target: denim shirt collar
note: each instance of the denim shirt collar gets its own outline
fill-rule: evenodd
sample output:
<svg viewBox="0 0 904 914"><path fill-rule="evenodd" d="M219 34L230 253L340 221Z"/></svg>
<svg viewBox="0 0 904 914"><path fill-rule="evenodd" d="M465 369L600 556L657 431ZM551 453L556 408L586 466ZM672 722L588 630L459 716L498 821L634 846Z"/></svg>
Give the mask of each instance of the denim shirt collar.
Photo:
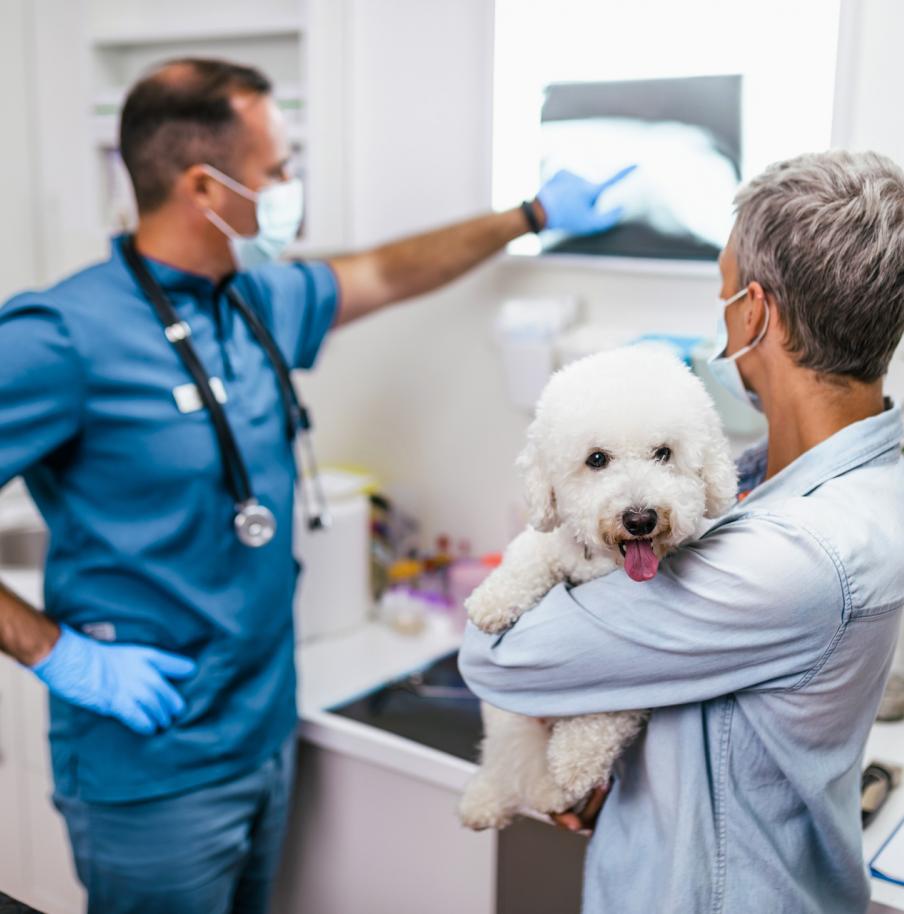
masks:
<svg viewBox="0 0 904 914"><path fill-rule="evenodd" d="M848 425L803 454L769 480L762 482L766 467L765 458L768 440L764 439L744 453L737 462L742 490L751 486L750 494L724 516L728 517L743 512L754 506L758 508L767 507L772 500L794 495L806 496L827 481L865 464L888 452L900 449L902 434L901 408L886 397L884 410L878 414Z"/></svg>

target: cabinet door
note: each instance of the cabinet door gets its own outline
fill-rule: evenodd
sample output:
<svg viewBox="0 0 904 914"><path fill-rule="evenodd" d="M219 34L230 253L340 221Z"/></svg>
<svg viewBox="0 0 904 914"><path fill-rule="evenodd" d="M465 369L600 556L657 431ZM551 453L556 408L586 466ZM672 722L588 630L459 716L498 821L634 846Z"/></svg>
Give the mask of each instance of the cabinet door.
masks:
<svg viewBox="0 0 904 914"><path fill-rule="evenodd" d="M76 876L65 823L51 802L52 782L45 773L25 769L22 778L22 809L27 825L27 841L26 852L29 862L29 886L19 897L28 904L46 914L77 914L85 909L85 894Z"/></svg>
<svg viewBox="0 0 904 914"><path fill-rule="evenodd" d="M273 906L274 914L426 914L491 914L495 913L496 832L471 833L460 825L454 811L459 797L453 791L383 767L378 763L301 743L298 773L289 829Z"/></svg>
<svg viewBox="0 0 904 914"><path fill-rule="evenodd" d="M15 668L13 675L18 677L19 681L16 689L20 723L19 736L21 744L18 754L24 769L43 775L49 784L52 779L48 736L49 724L48 693L43 683L28 671L22 668Z"/></svg>
<svg viewBox="0 0 904 914"><path fill-rule="evenodd" d="M21 767L18 755L19 741L16 734L18 715L15 687L18 681L14 674L13 661L0 654L0 890L15 897L21 897L25 881L24 841L22 831L23 820L19 782Z"/></svg>
<svg viewBox="0 0 904 914"><path fill-rule="evenodd" d="M17 787L21 823L19 837L25 880L16 897L45 914L73 914L84 909L84 894L76 877L64 821L51 802L53 786L47 738L48 713L46 687L28 671L16 665L9 671L16 698L15 710L17 717L16 735Z"/></svg>

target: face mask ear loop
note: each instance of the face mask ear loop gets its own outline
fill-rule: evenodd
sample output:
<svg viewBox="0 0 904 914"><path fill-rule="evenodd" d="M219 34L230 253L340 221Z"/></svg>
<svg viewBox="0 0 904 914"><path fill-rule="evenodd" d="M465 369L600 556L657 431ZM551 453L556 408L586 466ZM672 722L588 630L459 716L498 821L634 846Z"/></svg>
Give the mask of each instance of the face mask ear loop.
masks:
<svg viewBox="0 0 904 914"><path fill-rule="evenodd" d="M760 333L756 339L751 345L751 348L759 344L764 338L768 330L771 316L771 310L766 300L764 298L765 318L763 327Z"/></svg>
<svg viewBox="0 0 904 914"><path fill-rule="evenodd" d="M749 294L749 288L745 286L728 299L723 302L723 310L735 302Z"/></svg>
<svg viewBox="0 0 904 914"><path fill-rule="evenodd" d="M719 356L729 361L736 361L749 352L759 344L765 336L769 326L770 318L770 309L767 301L764 300L765 316L763 327L755 339L735 353L729 356ZM745 286L731 297L723 302L723 315L725 308L749 294L749 286Z"/></svg>
<svg viewBox="0 0 904 914"><path fill-rule="evenodd" d="M204 212L207 218L228 238L232 240L238 239L242 237L224 220L215 211L205 207Z"/></svg>
<svg viewBox="0 0 904 914"><path fill-rule="evenodd" d="M764 303L766 314L764 324L760 332L754 340L735 353L730 356L724 357L732 361L737 361L739 358L753 350L763 339L768 329L770 318L770 309L768 303Z"/></svg>
<svg viewBox="0 0 904 914"><path fill-rule="evenodd" d="M259 195L209 164L204 164L203 167L210 177L232 190L244 198L256 203ZM240 235L220 216L209 208L205 208L204 212L207 218L228 238L233 241L245 237Z"/></svg>
<svg viewBox="0 0 904 914"><path fill-rule="evenodd" d="M213 166L205 163L203 167L211 177L228 188L243 197L253 202L257 202L259 194L232 178Z"/></svg>

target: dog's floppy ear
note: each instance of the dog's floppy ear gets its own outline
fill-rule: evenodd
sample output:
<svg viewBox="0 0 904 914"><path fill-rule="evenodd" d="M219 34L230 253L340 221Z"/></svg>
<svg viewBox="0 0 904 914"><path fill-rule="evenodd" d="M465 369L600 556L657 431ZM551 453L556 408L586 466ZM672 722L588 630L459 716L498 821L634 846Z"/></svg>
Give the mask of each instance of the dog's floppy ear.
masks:
<svg viewBox="0 0 904 914"><path fill-rule="evenodd" d="M559 526L560 522L556 508L556 499L555 492L541 465L536 445L529 438L528 443L518 458L516 464L523 477L530 525L541 532L549 532Z"/></svg>
<svg viewBox="0 0 904 914"><path fill-rule="evenodd" d="M705 489L705 516L712 518L717 517L726 511L735 501L737 494L737 472L729 444L714 406L708 402L705 424L708 432L704 448L702 472Z"/></svg>

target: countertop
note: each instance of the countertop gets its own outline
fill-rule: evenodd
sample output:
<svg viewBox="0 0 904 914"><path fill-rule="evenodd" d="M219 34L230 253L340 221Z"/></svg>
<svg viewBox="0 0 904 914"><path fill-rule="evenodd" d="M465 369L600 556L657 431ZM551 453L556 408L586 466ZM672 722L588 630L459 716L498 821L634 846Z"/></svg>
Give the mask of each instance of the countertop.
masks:
<svg viewBox="0 0 904 914"><path fill-rule="evenodd" d="M398 634L374 622L348 633L299 645L295 653L300 675L298 701L300 712L299 734L307 741L455 791L461 790L475 768L468 762L363 724L335 715L324 709L349 701L393 679L419 669L457 648L461 636L445 627L433 626L414 636ZM875 723L867 744L865 760L881 760L904 766L904 721L891 724ZM897 823L904 817L904 785L893 792L882 811L864 833L864 855L869 861ZM0 580L35 605L41 605L41 574L35 571L0 570ZM904 910L904 888L873 878L872 900Z"/></svg>
<svg viewBox="0 0 904 914"><path fill-rule="evenodd" d="M443 626L428 627L418 635L401 635L378 623L370 623L350 633L299 645L296 650L297 666L300 674L298 700L301 736L316 745L348 754L455 791L461 790L474 770L474 764L364 724L331 713L325 709L347 702L387 682L419 669L458 648L461 636Z"/></svg>

